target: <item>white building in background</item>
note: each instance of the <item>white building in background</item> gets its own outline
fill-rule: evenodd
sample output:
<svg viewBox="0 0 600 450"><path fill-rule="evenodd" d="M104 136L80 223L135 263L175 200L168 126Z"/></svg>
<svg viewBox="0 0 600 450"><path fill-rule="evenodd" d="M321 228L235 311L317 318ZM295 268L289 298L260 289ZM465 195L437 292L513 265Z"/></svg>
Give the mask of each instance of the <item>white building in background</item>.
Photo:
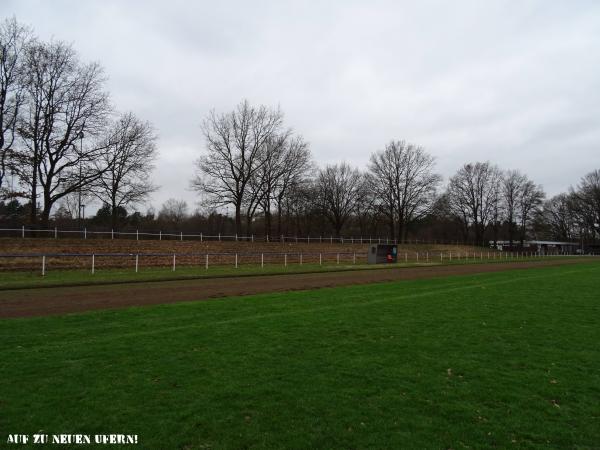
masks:
<svg viewBox="0 0 600 450"><path fill-rule="evenodd" d="M522 251L534 252L541 255L564 254L577 254L580 250L580 244L572 242L546 241L538 240L525 240ZM497 249L502 251L507 250L507 251L511 250L510 241L496 241L495 243ZM512 249L520 248L520 240L512 240ZM490 247L494 248L494 241L490 241Z"/></svg>

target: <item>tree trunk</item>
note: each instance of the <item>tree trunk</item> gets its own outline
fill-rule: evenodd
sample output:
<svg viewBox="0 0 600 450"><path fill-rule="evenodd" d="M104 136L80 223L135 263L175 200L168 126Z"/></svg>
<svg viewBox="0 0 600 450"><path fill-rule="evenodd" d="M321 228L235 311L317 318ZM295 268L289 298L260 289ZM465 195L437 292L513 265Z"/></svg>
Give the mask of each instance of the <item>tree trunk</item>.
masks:
<svg viewBox="0 0 600 450"><path fill-rule="evenodd" d="M265 215L265 235L270 235L271 233L271 215L270 206L271 206L269 201L267 201L266 204L264 213Z"/></svg>
<svg viewBox="0 0 600 450"><path fill-rule="evenodd" d="M49 224L49 218L51 210L52 205L49 198L45 198L44 203L44 205L41 216L41 224L43 228L48 228Z"/></svg>
<svg viewBox="0 0 600 450"><path fill-rule="evenodd" d="M339 221L336 220L335 225L335 229L336 237L341 237L341 233L342 225Z"/></svg>
<svg viewBox="0 0 600 450"><path fill-rule="evenodd" d="M483 245L483 241L485 230L484 226L482 224L478 223L476 224L475 225L475 231L476 235L475 236L475 246L478 246Z"/></svg>
<svg viewBox="0 0 600 450"><path fill-rule="evenodd" d="M279 199L277 208L278 208L277 212L278 226L278 236L281 236L282 230L282 210L281 199Z"/></svg>
<svg viewBox="0 0 600 450"><path fill-rule="evenodd" d="M114 202L111 206L111 226L112 230L117 230L117 207Z"/></svg>
<svg viewBox="0 0 600 450"><path fill-rule="evenodd" d="M277 205L277 235L280 236L281 236L282 224L281 224L283 213L281 205L281 202L278 202Z"/></svg>
<svg viewBox="0 0 600 450"><path fill-rule="evenodd" d="M402 213L398 213L397 226L397 230L398 236L397 238L399 243L404 243L405 233L405 228L404 217Z"/></svg>
<svg viewBox="0 0 600 450"><path fill-rule="evenodd" d="M252 223L253 215L248 212L247 216L246 217L246 236L250 236L252 233Z"/></svg>
<svg viewBox="0 0 600 450"><path fill-rule="evenodd" d="M234 230L236 235L240 232L242 227L241 214L241 202L237 202L235 205L235 230Z"/></svg>
<svg viewBox="0 0 600 450"><path fill-rule="evenodd" d="M514 234L513 221L513 217L511 213L508 218L508 230L509 246L512 250Z"/></svg>
<svg viewBox="0 0 600 450"><path fill-rule="evenodd" d="M31 197L30 220L30 224L36 224L37 220L37 203L36 205L37 197L37 171L35 167L34 168L32 179Z"/></svg>

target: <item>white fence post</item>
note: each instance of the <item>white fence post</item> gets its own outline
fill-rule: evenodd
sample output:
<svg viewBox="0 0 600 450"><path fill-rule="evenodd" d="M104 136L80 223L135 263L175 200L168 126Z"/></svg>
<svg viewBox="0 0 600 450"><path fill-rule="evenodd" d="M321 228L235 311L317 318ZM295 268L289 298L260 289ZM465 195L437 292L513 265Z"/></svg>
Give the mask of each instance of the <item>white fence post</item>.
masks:
<svg viewBox="0 0 600 450"><path fill-rule="evenodd" d="M356 264L356 254L354 251L353 256L353 264Z"/></svg>
<svg viewBox="0 0 600 450"><path fill-rule="evenodd" d="M25 228L26 227L22 226L22 237L24 240L25 236Z"/></svg>
<svg viewBox="0 0 600 450"><path fill-rule="evenodd" d="M261 253L261 268L264 268L264 253Z"/></svg>
<svg viewBox="0 0 600 450"><path fill-rule="evenodd" d="M209 255L207 252L205 259L205 269L208 270L209 264Z"/></svg>
<svg viewBox="0 0 600 450"><path fill-rule="evenodd" d="M287 267L287 254L284 254L284 267Z"/></svg>
<svg viewBox="0 0 600 450"><path fill-rule="evenodd" d="M299 256L300 260L299 258L299 264L302 265L303 263L303 256L301 252L300 254L300 258Z"/></svg>
<svg viewBox="0 0 600 450"><path fill-rule="evenodd" d="M183 234L184 233L180 232L180 238L181 242L183 239Z"/></svg>
<svg viewBox="0 0 600 450"><path fill-rule="evenodd" d="M92 263L91 270L92 276L95 272L95 256L96 255L92 254Z"/></svg>
<svg viewBox="0 0 600 450"><path fill-rule="evenodd" d="M46 258L44 254L42 257L42 276L46 276L45 275Z"/></svg>
<svg viewBox="0 0 600 450"><path fill-rule="evenodd" d="M159 234L159 241L163 240L162 239L162 232L160 229Z"/></svg>
<svg viewBox="0 0 600 450"><path fill-rule="evenodd" d="M238 255L236 252L235 257L235 267L237 270L238 266Z"/></svg>
<svg viewBox="0 0 600 450"><path fill-rule="evenodd" d="M340 255L341 254L337 253L337 263L339 266L340 259Z"/></svg>
<svg viewBox="0 0 600 450"><path fill-rule="evenodd" d="M111 239L115 240L114 239L114 229L111 229Z"/></svg>
<svg viewBox="0 0 600 450"><path fill-rule="evenodd" d="M139 254L136 254L135 263L135 272L138 273L139 263Z"/></svg>
<svg viewBox="0 0 600 450"><path fill-rule="evenodd" d="M87 239L87 228L84 228L84 239Z"/></svg>
<svg viewBox="0 0 600 450"><path fill-rule="evenodd" d="M136 230L136 240L139 240L139 230Z"/></svg>
<svg viewBox="0 0 600 450"><path fill-rule="evenodd" d="M322 263L322 253L319 253L319 264L321 267Z"/></svg>
<svg viewBox="0 0 600 450"><path fill-rule="evenodd" d="M200 236L200 241L203 242L203 234L201 231Z"/></svg>
<svg viewBox="0 0 600 450"><path fill-rule="evenodd" d="M56 240L58 235L57 228L58 227L55 227L55 228L54 232L55 230L54 236Z"/></svg>
<svg viewBox="0 0 600 450"><path fill-rule="evenodd" d="M177 255L173 254L173 258L172 271L175 271L176 269L176 256Z"/></svg>

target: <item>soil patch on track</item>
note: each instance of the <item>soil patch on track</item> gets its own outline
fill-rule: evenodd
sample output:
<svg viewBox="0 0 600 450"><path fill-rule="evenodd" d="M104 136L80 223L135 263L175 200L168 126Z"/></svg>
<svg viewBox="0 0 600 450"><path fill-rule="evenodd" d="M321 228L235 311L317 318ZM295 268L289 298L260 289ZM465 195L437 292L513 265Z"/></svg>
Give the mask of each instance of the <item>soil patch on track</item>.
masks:
<svg viewBox="0 0 600 450"><path fill-rule="evenodd" d="M456 275L464 275L570 264L575 264L593 260L587 258L579 260L572 259L531 262L522 262L416 267L391 269L301 274L294 274L171 281L93 286L10 290L0 292L0 318L14 318L72 313L103 309L150 305L187 301L207 300L213 298L299 290L393 281L423 279Z"/></svg>

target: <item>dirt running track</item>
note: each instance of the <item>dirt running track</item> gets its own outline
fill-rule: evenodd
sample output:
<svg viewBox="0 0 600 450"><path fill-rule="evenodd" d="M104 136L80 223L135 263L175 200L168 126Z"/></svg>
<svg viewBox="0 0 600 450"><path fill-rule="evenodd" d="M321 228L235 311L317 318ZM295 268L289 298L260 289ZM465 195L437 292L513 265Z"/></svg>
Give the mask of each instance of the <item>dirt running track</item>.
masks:
<svg viewBox="0 0 600 450"><path fill-rule="evenodd" d="M41 288L0 291L0 318L29 317L80 312L84 311L202 300L221 297L288 291L392 281L422 279L455 275L464 275L518 269L579 263L581 260L568 259L548 261L458 265L372 270L360 270L339 272L241 277L104 285L77 287Z"/></svg>

